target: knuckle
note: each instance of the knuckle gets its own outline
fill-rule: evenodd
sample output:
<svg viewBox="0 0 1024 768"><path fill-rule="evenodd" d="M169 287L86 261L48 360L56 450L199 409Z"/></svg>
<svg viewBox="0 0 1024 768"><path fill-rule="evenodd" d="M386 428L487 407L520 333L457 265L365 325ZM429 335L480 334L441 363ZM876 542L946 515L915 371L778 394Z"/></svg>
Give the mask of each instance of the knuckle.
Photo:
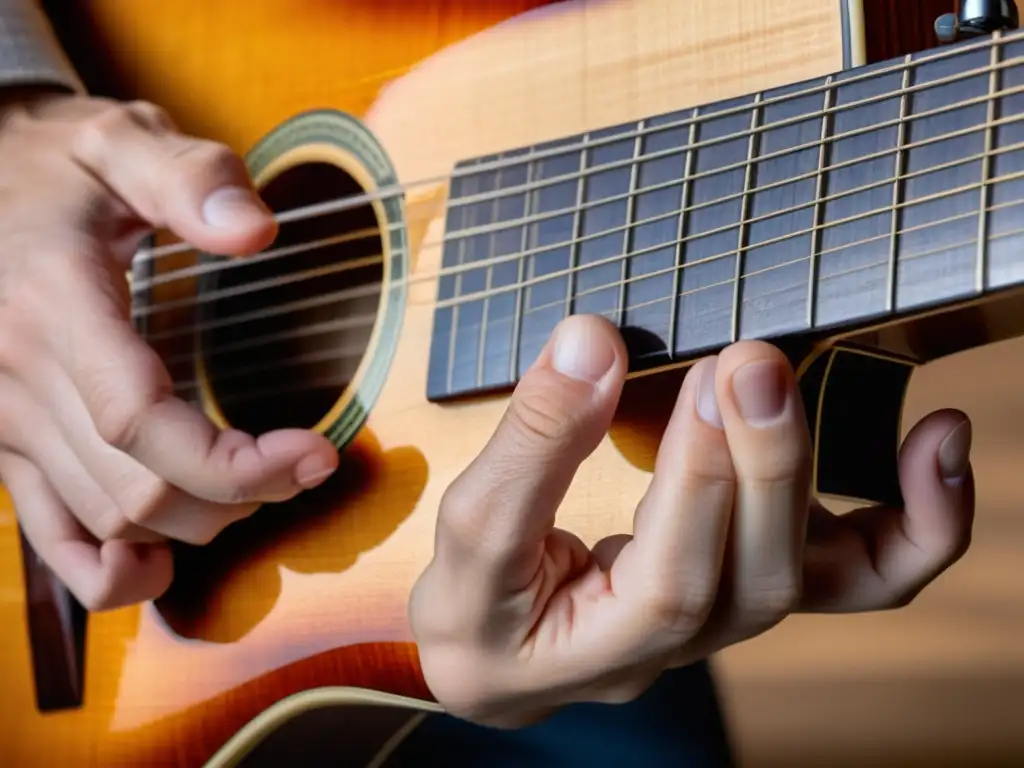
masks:
<svg viewBox="0 0 1024 768"><path fill-rule="evenodd" d="M123 516L130 522L143 527L154 519L170 500L175 489L164 480L154 475L148 475L146 479L129 485L120 505Z"/></svg>
<svg viewBox="0 0 1024 768"><path fill-rule="evenodd" d="M151 102L140 100L135 100L130 102L126 105L127 109L140 121L152 129L167 130L173 128L173 122L168 112L161 107Z"/></svg>
<svg viewBox="0 0 1024 768"><path fill-rule="evenodd" d="M758 450L751 455L746 452L735 456L741 473L749 481L768 485L793 482L810 476L812 455L809 439L806 434L806 426L801 426L801 434L788 436L772 441L771 450Z"/></svg>
<svg viewBox="0 0 1024 768"><path fill-rule="evenodd" d="M100 391L93 394L94 412L93 418L96 429L102 440L113 447L128 453L136 439L139 427L145 413L145 407L124 405L117 398Z"/></svg>
<svg viewBox="0 0 1024 768"><path fill-rule="evenodd" d="M682 466L679 470L683 485L690 487L713 486L733 486L736 481L736 472L732 459L727 450L704 450L699 447L694 450L687 451Z"/></svg>
<svg viewBox="0 0 1024 768"><path fill-rule="evenodd" d="M118 607L115 597L116 593L116 586L110 574L105 574L103 578L91 584L69 584L69 588L74 592L77 599L88 612L101 612L111 610Z"/></svg>
<svg viewBox="0 0 1024 768"><path fill-rule="evenodd" d="M99 111L79 124L76 129L72 141L73 151L78 156L93 162L106 156L127 133L146 128L138 116L127 106L120 104L113 104Z"/></svg>
<svg viewBox="0 0 1024 768"><path fill-rule="evenodd" d="M747 601L746 612L754 617L758 623L772 625L780 621L794 611L798 607L801 597L801 590L798 584L791 579L757 587Z"/></svg>
<svg viewBox="0 0 1024 768"><path fill-rule="evenodd" d="M128 390L132 393L127 396L117 375L97 376L91 388L89 399L95 428L103 441L123 452L130 453L137 440L139 432L151 410L166 398L168 392L167 388L143 381Z"/></svg>
<svg viewBox="0 0 1024 768"><path fill-rule="evenodd" d="M446 644L442 646L425 646L420 650L421 662L424 678L438 702L449 712L469 721L479 721L487 716L488 702L494 697L490 682L494 677L493 673L472 649L460 644Z"/></svg>
<svg viewBox="0 0 1024 768"><path fill-rule="evenodd" d="M481 504L460 477L447 488L442 497L439 508L438 525L444 530L446 540L451 540L461 549L471 551L481 543L486 533L485 521L480 513Z"/></svg>
<svg viewBox="0 0 1024 768"><path fill-rule="evenodd" d="M180 540L187 544L203 547L212 543L222 531L221 526L208 525L198 527L194 530L190 529L186 534L181 536Z"/></svg>
<svg viewBox="0 0 1024 768"><path fill-rule="evenodd" d="M169 158L180 174L187 174L190 180L195 177L195 165L203 168L209 175L231 179L240 178L246 175L245 165L239 156L226 145L218 142L202 139L186 138Z"/></svg>
<svg viewBox="0 0 1024 768"><path fill-rule="evenodd" d="M717 599L717 582L700 574L661 586L654 591L646 605L646 612L655 627L688 637L692 636L705 624L713 609Z"/></svg>
<svg viewBox="0 0 1024 768"><path fill-rule="evenodd" d="M520 389L512 399L506 412L506 422L512 434L527 445L534 445L538 443L564 444L571 440L577 429L577 419L573 418L565 392L559 388L542 386L528 386Z"/></svg>

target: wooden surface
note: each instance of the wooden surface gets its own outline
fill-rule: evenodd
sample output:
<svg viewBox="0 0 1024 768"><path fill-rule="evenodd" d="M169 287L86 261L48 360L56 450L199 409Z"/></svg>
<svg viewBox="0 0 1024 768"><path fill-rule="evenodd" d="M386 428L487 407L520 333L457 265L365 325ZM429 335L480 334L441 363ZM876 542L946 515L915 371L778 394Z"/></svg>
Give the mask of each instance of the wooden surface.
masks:
<svg viewBox="0 0 1024 768"><path fill-rule="evenodd" d="M181 126L247 150L255 140L296 111L331 104L360 116L384 144L404 181L446 174L456 160L825 74L840 67L837 3L794 0L753 3L743 0L613 0L559 3L524 20L475 33L532 4L436 1L415 6L422 15L410 20L407 2L305 2L301 14L285 1L209 3L199 15L190 0L154 3L93 2L95 26L126 91L167 105ZM274 517L224 538L192 564L205 586L184 614L133 609L91 618L85 710L43 718L31 714L25 638L14 632L0 638L0 663L9 694L0 703L0 763L7 765L85 765L112 756L111 764L194 764L247 713L301 687L372 680L374 664L404 661L358 645L363 639L403 640L406 590L429 557L434 517L441 492L490 435L503 409L501 400L442 409L423 401L433 283L416 288L388 385L349 458L362 479L298 513ZM718 663L740 753L748 765L860 762L867 747L893 763L912 763L930 743L944 756L965 745L1010 743L1021 729L1009 727L1006 704L1016 675L1023 677L1018 556L1024 544L1014 485L1020 463L1012 426L1024 427L1024 403L1016 422L1003 408L1024 380L1024 349L1015 357L993 349L977 354L975 364L938 366L915 382L910 411L952 403L976 416L981 507L975 547L962 564L906 611L883 616L795 618L767 636L724 654ZM632 509L647 485L648 473L606 440L577 478L559 521L588 540L629 528ZM414 270L429 276L437 267L444 190L428 189L410 205ZM16 627L25 606L10 506L0 510L0 619ZM995 373L1013 359L1021 362L1015 376ZM635 442L656 446L656 438L634 432ZM984 676L1002 681L1000 689L977 683Z"/></svg>

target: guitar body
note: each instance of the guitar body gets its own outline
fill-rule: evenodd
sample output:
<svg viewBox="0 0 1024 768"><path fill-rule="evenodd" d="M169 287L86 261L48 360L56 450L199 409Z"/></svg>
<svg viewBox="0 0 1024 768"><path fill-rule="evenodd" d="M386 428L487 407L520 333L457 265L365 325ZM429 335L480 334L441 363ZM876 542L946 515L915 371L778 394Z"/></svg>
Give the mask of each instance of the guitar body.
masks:
<svg viewBox="0 0 1024 768"><path fill-rule="evenodd" d="M275 208L282 211L337 197L406 185L402 201L370 194L361 210L288 231L292 243L341 236L332 261L365 264L321 278L364 296L330 342L357 362L339 373L344 385L298 396L285 385L317 374L313 367L266 380L279 394L255 407L229 400L263 374L258 363L318 353L310 341L251 355L248 375L222 376L215 361L196 365L194 338L175 348L168 313L145 313L146 331L169 360L186 361L176 375L216 420L262 429L281 419L326 430L343 447L342 468L327 486L290 504L266 507L204 548L179 550L175 587L155 604L88 616L83 651L59 591L20 542L14 509L5 495L0 507L0 658L6 690L0 704L0 763L15 766L187 766L235 764L304 711L332 709L331 748L357 743L371 730L348 710L388 710L399 737L415 713L435 708L420 673L405 614L409 589L431 557L436 514L443 491L488 440L504 411L507 393L434 403L426 396L450 188L444 181L458 162L820 76L862 63L866 50L859 2L672 0L500 0L223 2L94 0L65 11L63 31L80 72L96 91L157 102L188 132L222 141L249 158L254 175ZM672 367L629 381L616 427L577 476L557 521L589 542L631 528L631 512L647 486L663 424L685 369ZM143 310L205 290L202 278L184 287L153 278L198 257L180 253L132 276L153 286L137 303ZM240 335L212 333L205 341L244 351L246 333L281 334L257 319ZM827 358L794 351L812 398ZM386 746L382 737L367 751L351 751L340 764L363 765ZM885 395L898 406L905 381L898 374Z"/></svg>

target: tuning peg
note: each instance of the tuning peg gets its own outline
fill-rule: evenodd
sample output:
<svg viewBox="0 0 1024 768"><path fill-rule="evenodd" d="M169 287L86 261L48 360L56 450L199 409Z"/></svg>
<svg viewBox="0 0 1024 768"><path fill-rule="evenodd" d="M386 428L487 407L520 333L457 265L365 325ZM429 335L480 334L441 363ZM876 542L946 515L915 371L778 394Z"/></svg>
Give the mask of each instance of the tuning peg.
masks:
<svg viewBox="0 0 1024 768"><path fill-rule="evenodd" d="M997 30L1016 30L1019 26L1019 14L1014 0L961 0L959 12L944 14L937 18L934 24L935 34L942 43L954 42L959 39L993 33Z"/></svg>

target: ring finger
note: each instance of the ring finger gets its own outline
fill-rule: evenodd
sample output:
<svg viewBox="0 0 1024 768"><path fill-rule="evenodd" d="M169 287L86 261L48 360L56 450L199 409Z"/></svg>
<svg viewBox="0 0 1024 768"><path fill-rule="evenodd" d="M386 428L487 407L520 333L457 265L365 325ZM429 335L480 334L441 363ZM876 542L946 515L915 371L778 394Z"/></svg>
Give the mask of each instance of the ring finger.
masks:
<svg viewBox="0 0 1024 768"><path fill-rule="evenodd" d="M85 607L91 610L105 610L155 598L166 590L171 581L173 569L171 556L166 544L134 544L121 540L97 543L69 512L42 473L27 459L7 451L0 451L0 473L15 505L23 533L34 550Z"/></svg>

